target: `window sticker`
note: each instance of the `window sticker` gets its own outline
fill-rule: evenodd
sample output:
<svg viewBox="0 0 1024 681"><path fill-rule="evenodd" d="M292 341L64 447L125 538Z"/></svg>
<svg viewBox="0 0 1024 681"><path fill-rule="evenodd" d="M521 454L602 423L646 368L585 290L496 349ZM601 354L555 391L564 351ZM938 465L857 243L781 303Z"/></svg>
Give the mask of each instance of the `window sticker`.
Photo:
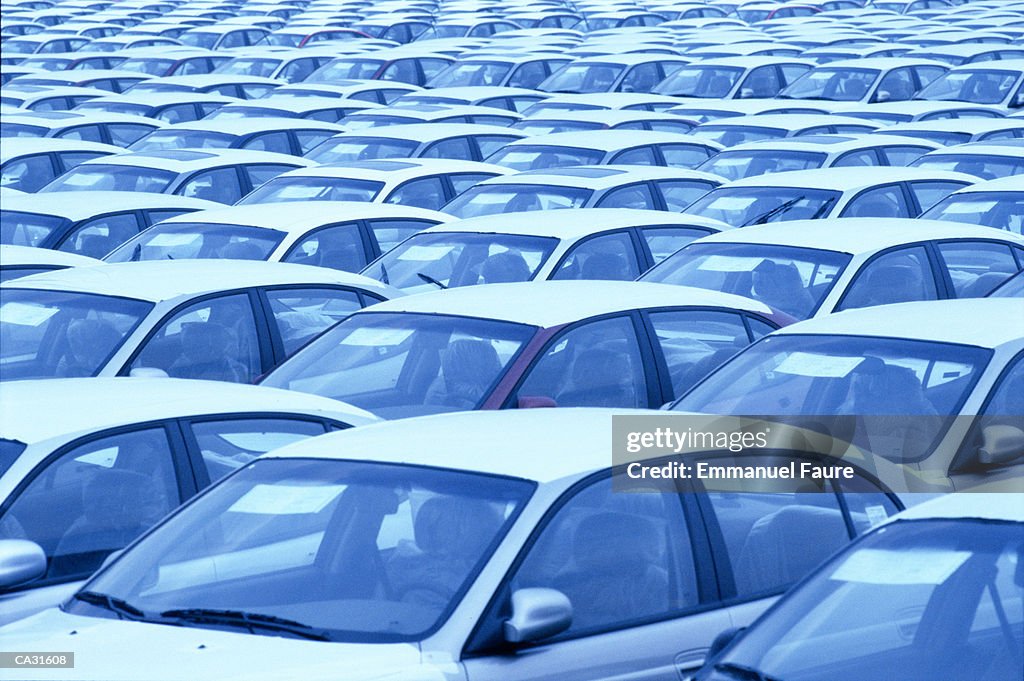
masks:
<svg viewBox="0 0 1024 681"><path fill-rule="evenodd" d="M327 485L309 486L270 484L257 484L227 509L231 512L270 515L292 515L318 513L330 503L345 489L345 485Z"/></svg>
<svg viewBox="0 0 1024 681"><path fill-rule="evenodd" d="M816 354L805 352L792 352L775 368L776 372L819 378L840 378L849 375L851 371L865 360L861 357L848 357Z"/></svg>
<svg viewBox="0 0 1024 681"><path fill-rule="evenodd" d="M902 550L871 549L863 549L853 553L832 573L830 580L883 585L937 585L943 583L973 554L969 551L957 551L942 549Z"/></svg>

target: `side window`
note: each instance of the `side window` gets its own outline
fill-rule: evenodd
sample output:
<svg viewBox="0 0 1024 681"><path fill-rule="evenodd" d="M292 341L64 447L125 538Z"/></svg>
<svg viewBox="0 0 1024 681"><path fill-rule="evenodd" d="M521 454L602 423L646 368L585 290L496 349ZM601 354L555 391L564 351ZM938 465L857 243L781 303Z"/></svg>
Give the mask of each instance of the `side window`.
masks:
<svg viewBox="0 0 1024 681"><path fill-rule="evenodd" d="M469 139L465 137L458 137L435 142L426 147L421 156L425 158L438 158L458 160L473 160L473 152Z"/></svg>
<svg viewBox="0 0 1024 681"><path fill-rule="evenodd" d="M287 131L274 131L257 135L244 144L243 148L247 149L285 154L291 154L291 146Z"/></svg>
<svg viewBox="0 0 1024 681"><path fill-rule="evenodd" d="M259 343L250 302L247 294L236 294L201 301L188 306L160 324L157 330L147 341L130 368L149 367L162 369L172 377L227 381L239 383L250 383L261 371Z"/></svg>
<svg viewBox="0 0 1024 681"><path fill-rule="evenodd" d="M124 547L180 503L176 477L169 445L163 428L150 428L100 438L72 448L47 466L20 494L0 521L0 538L28 539L41 545L48 559L47 579L82 578L94 571L109 554Z"/></svg>
<svg viewBox="0 0 1024 681"><path fill-rule="evenodd" d="M838 309L847 309L902 302L926 300L935 300L937 296L936 287L925 249L922 245L893 251L876 258L861 269L848 289L842 302Z"/></svg>
<svg viewBox="0 0 1024 681"><path fill-rule="evenodd" d="M201 172L193 176L174 192L180 195L213 201L225 204L233 204L241 197L242 193L235 168L227 167Z"/></svg>
<svg viewBox="0 0 1024 681"><path fill-rule="evenodd" d="M855 532L859 536L887 519L901 510L892 499L873 483L862 477L858 476L850 480L840 478L838 484L844 496Z"/></svg>
<svg viewBox="0 0 1024 681"><path fill-rule="evenodd" d="M411 59L400 59L387 66L380 75L380 80L404 82L412 84L419 84L419 77L417 71L415 62Z"/></svg>
<svg viewBox="0 0 1024 681"><path fill-rule="evenodd" d="M808 66L793 64L784 64L779 67L780 68L785 85L789 85L790 84L802 76L810 70Z"/></svg>
<svg viewBox="0 0 1024 681"><path fill-rule="evenodd" d="M421 179L409 181L399 187L390 194L385 201L386 203L404 205L430 209L439 210L446 202L444 187L440 177L429 177Z"/></svg>
<svg viewBox="0 0 1024 681"><path fill-rule="evenodd" d="M282 165L262 164L244 166L243 171L246 175L253 189L285 172L294 169L294 167Z"/></svg>
<svg viewBox="0 0 1024 681"><path fill-rule="evenodd" d="M616 208L656 209L657 205L650 188L647 184L641 183L615 189L608 192L597 202L596 207Z"/></svg>
<svg viewBox="0 0 1024 681"><path fill-rule="evenodd" d="M368 224L369 228L377 242L380 252L384 253L414 234L433 225L433 223L419 220L411 220L396 219L392 220L370 220Z"/></svg>
<svg viewBox="0 0 1024 681"><path fill-rule="evenodd" d="M245 31L239 30L230 32L224 35L217 47L219 49L231 48L244 46L247 44L245 38Z"/></svg>
<svg viewBox="0 0 1024 681"><path fill-rule="evenodd" d="M368 263L358 225L353 222L336 225L318 230L300 240L291 250L283 260L287 262L317 266L352 272L358 272Z"/></svg>
<svg viewBox="0 0 1024 681"><path fill-rule="evenodd" d="M322 288L290 289L268 290L266 295L270 305L273 317L281 336L286 354L290 354L313 337L343 318L361 308L358 295L355 291Z"/></svg>
<svg viewBox="0 0 1024 681"><path fill-rule="evenodd" d="M71 169L84 162L90 160L104 156L105 154L93 152L65 152L57 154L64 171ZM6 167L4 171L6 175Z"/></svg>
<svg viewBox="0 0 1024 681"><path fill-rule="evenodd" d="M102 258L141 230L134 213L122 213L95 218L80 225L66 237L57 250L98 258Z"/></svg>
<svg viewBox="0 0 1024 681"><path fill-rule="evenodd" d="M641 228L640 232L651 253L653 264L657 264L672 254L696 239L709 235L708 231L695 228L681 227L648 227Z"/></svg>
<svg viewBox="0 0 1024 681"><path fill-rule="evenodd" d="M648 317L653 328L669 371L674 396L678 397L730 357L749 345L750 341L741 315L724 312L684 310L649 313Z"/></svg>
<svg viewBox="0 0 1024 681"><path fill-rule="evenodd" d="M167 107L161 110L155 117L159 120L164 121L171 124L175 123L188 122L196 119L195 109L193 104L189 103L187 104L180 104ZM204 111L204 115L211 112L221 105L217 105L217 107L211 107L209 111Z"/></svg>
<svg viewBox="0 0 1024 681"><path fill-rule="evenodd" d="M423 71L425 79L429 80L438 74L442 70L452 63L446 60L430 58L420 59L420 65Z"/></svg>
<svg viewBox="0 0 1024 681"><path fill-rule="evenodd" d="M670 167L693 168L707 160L714 152L708 148L700 145L682 144L666 144L658 146L665 160L665 164ZM652 129L659 130L658 124L653 124ZM683 132L679 130L669 130L673 132Z"/></svg>
<svg viewBox="0 0 1024 681"><path fill-rule="evenodd" d="M838 158L832 163L831 167L847 167L870 166L879 165L877 154L874 149L866 149L847 152Z"/></svg>
<svg viewBox="0 0 1024 681"><path fill-rule="evenodd" d="M944 74L946 70L937 66L931 66L924 65L920 66L912 67L914 70L920 82L920 87L922 88L927 85L940 76Z"/></svg>
<svg viewBox="0 0 1024 681"><path fill-rule="evenodd" d="M624 78L619 88L620 91L625 92L648 93L663 79L656 63L648 63L639 65L630 70Z"/></svg>
<svg viewBox="0 0 1024 681"><path fill-rule="evenodd" d="M299 82L303 80L315 70L316 66L315 60L310 58L298 59L293 61L284 68L278 76L290 83Z"/></svg>
<svg viewBox="0 0 1024 681"><path fill-rule="evenodd" d="M103 142L101 127L98 125L84 125L67 129L54 136L63 139L78 140L94 142Z"/></svg>
<svg viewBox="0 0 1024 681"><path fill-rule="evenodd" d="M557 279L618 280L623 281L635 279L639 274L639 268L632 240L627 232L617 232L583 240L570 250L551 277Z"/></svg>
<svg viewBox="0 0 1024 681"><path fill-rule="evenodd" d="M712 184L704 182L700 182L669 180L656 181L656 183L666 205L666 210L673 212L683 212L686 207L714 188Z"/></svg>
<svg viewBox="0 0 1024 681"><path fill-rule="evenodd" d="M181 209L158 209L154 210L144 211L149 224L151 225L178 215L180 215L192 211Z"/></svg>
<svg viewBox="0 0 1024 681"><path fill-rule="evenodd" d="M476 173L461 173L448 176L451 182L456 197L476 184L494 176Z"/></svg>
<svg viewBox="0 0 1024 681"><path fill-rule="evenodd" d="M11 188L26 192L35 192L54 178L55 175L49 154L38 154L11 161L3 166L0 186Z"/></svg>
<svg viewBox="0 0 1024 681"><path fill-rule="evenodd" d="M937 244L937 249L953 283L956 298L984 297L996 287L1019 270L1011 248L1007 245L990 242L973 242L957 241Z"/></svg>
<svg viewBox="0 0 1024 681"><path fill-rule="evenodd" d="M906 146L887 146L879 149L880 153L885 157L889 166L907 166L922 155L930 151L928 147Z"/></svg>
<svg viewBox="0 0 1024 681"><path fill-rule="evenodd" d="M976 466L982 462L977 461L978 449L996 444L1000 436L1012 431L1024 429L1024 384L1024 354L1018 354L1003 373L967 437L964 441L965 454L969 455L969 461ZM1018 463L1019 459L1011 459L1004 462L997 459L991 463L981 465L986 468L999 468L1004 465Z"/></svg>
<svg viewBox="0 0 1024 681"><path fill-rule="evenodd" d="M900 218L911 217L913 213L906 200L902 188L899 184L893 184L880 187L862 192L858 195L845 206L840 217L857 217Z"/></svg>
<svg viewBox="0 0 1024 681"><path fill-rule="evenodd" d="M772 98L783 88L779 80L778 70L773 64L753 69L741 85L738 96L740 98Z"/></svg>
<svg viewBox="0 0 1024 681"><path fill-rule="evenodd" d="M514 141L519 138L494 135L478 135L473 138L480 150L481 158L486 158L505 145Z"/></svg>
<svg viewBox="0 0 1024 681"><path fill-rule="evenodd" d="M127 147L153 131L153 127L142 125L126 123L109 124L107 128L111 138L111 144L122 147Z"/></svg>
<svg viewBox="0 0 1024 681"><path fill-rule="evenodd" d="M275 85L254 83L242 84L238 86L243 99L258 99L269 95L276 87Z"/></svg>
<svg viewBox="0 0 1024 681"><path fill-rule="evenodd" d="M620 152L611 159L609 163L629 165L658 165L653 148L649 146L645 146Z"/></svg>
<svg viewBox="0 0 1024 681"><path fill-rule="evenodd" d="M964 187L964 183L937 181L926 181L908 182L910 190L915 197L920 207L919 213L926 211L948 195ZM912 214L908 217L913 217L916 215Z"/></svg>
<svg viewBox="0 0 1024 681"><path fill-rule="evenodd" d="M517 397L549 397L562 407L584 406L601 407L648 407L647 385L632 319L628 317L616 317L582 324L561 334L529 370L517 393Z"/></svg>
<svg viewBox="0 0 1024 681"><path fill-rule="evenodd" d="M682 508L677 495L613 492L612 479L606 478L581 490L559 508L555 516L547 523L510 580L510 591L526 588L551 588L563 592L572 603L572 626L553 640L570 638L635 625L639 621L665 618L699 603L694 558Z"/></svg>
<svg viewBox="0 0 1024 681"><path fill-rule="evenodd" d="M300 152L304 155L327 139L333 136L335 133L331 131L303 130L296 130L295 135L300 148Z"/></svg>
<svg viewBox="0 0 1024 681"><path fill-rule="evenodd" d="M911 99L916 92L916 88L910 67L903 67L891 71L882 78L871 101L874 102L903 101Z"/></svg>
<svg viewBox="0 0 1024 681"><path fill-rule="evenodd" d="M543 62L539 61L525 63L514 70L506 85L510 87L530 89L535 89L538 84L547 77Z"/></svg>

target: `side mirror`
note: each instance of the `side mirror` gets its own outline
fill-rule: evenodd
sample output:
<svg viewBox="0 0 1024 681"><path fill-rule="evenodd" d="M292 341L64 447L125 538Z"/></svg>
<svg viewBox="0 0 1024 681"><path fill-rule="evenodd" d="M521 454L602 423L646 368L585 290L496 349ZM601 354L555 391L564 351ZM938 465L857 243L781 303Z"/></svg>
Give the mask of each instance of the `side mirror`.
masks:
<svg viewBox="0 0 1024 681"><path fill-rule="evenodd" d="M557 590L545 588L524 588L513 592L511 597L512 615L503 625L504 639L510 643L525 643L550 637L566 630L572 624L572 606L567 596Z"/></svg>
<svg viewBox="0 0 1024 681"><path fill-rule="evenodd" d="M731 627L722 631L716 636L707 652L705 659L709 661L716 657L738 637L746 628Z"/></svg>
<svg viewBox="0 0 1024 681"><path fill-rule="evenodd" d="M1011 425L992 425L981 428L982 444L978 450L977 457L978 463L984 466L993 466L1004 465L1024 458L1024 430Z"/></svg>
<svg viewBox="0 0 1024 681"><path fill-rule="evenodd" d="M169 378L169 374L162 369L149 367L137 367L130 370L129 376L139 378Z"/></svg>
<svg viewBox="0 0 1024 681"><path fill-rule="evenodd" d="M555 400L546 396L521 396L517 398L517 409L545 408L553 408L558 406Z"/></svg>
<svg viewBox="0 0 1024 681"><path fill-rule="evenodd" d="M890 101L891 97L890 91L879 90L874 97L873 100L876 103L880 103Z"/></svg>
<svg viewBox="0 0 1024 681"><path fill-rule="evenodd" d="M0 540L0 588L4 589L28 583L42 576L46 571L47 563L44 551L39 545L31 541L15 539Z"/></svg>

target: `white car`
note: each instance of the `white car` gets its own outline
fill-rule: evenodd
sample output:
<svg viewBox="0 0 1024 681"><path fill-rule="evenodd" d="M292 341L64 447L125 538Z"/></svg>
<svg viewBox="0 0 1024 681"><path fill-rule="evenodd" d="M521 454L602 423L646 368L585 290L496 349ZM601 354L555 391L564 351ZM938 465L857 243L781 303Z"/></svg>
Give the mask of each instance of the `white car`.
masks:
<svg viewBox="0 0 1024 681"><path fill-rule="evenodd" d="M685 97L693 97L715 99L753 99L774 97L785 87L813 68L813 62L789 57L767 56L738 56L718 59L703 59L678 69L653 88L653 93Z"/></svg>
<svg viewBox="0 0 1024 681"><path fill-rule="evenodd" d="M697 123L672 114L629 109L597 109L595 110L571 111L540 113L513 124L511 128L532 135L540 135L564 132L578 132L607 129L618 130L648 130L684 134L689 132Z"/></svg>
<svg viewBox="0 0 1024 681"><path fill-rule="evenodd" d="M954 192L937 203L919 217L928 219L961 222L1007 230L1019 234L1024 234L1024 179L1016 175L1005 178L978 183Z"/></svg>
<svg viewBox="0 0 1024 681"><path fill-rule="evenodd" d="M645 53L615 54L578 59L567 64L537 85L536 89L544 92L586 94L619 92L632 93L650 93L655 86L687 63L686 59L672 55Z"/></svg>
<svg viewBox="0 0 1024 681"><path fill-rule="evenodd" d="M84 161L122 152L121 148L107 144L69 139L15 137L5 139L0 154L0 186L28 192L36 191L56 177Z"/></svg>
<svg viewBox="0 0 1024 681"><path fill-rule="evenodd" d="M976 118L1002 118L1006 111L996 106L949 101L911 100L909 101L874 103L836 110L839 115L876 121L883 125L897 123L951 119Z"/></svg>
<svg viewBox="0 0 1024 681"><path fill-rule="evenodd" d="M4 116L0 124L0 138L65 138L73 140L83 140L108 144L118 147L126 147L145 135L163 126L162 122L141 116L97 111L44 111Z"/></svg>
<svg viewBox="0 0 1024 681"><path fill-rule="evenodd" d="M1024 174L1024 139L1015 139L992 142L977 142L951 146L927 153L911 163L909 167L916 167L937 170L948 170L970 174L986 180Z"/></svg>
<svg viewBox="0 0 1024 681"><path fill-rule="evenodd" d="M1018 109L1024 106L1024 59L1010 59L956 67L937 79L917 94L918 99L971 102L981 104L996 105L1013 109Z"/></svg>
<svg viewBox="0 0 1024 681"><path fill-rule="evenodd" d="M931 83L948 71L949 67L941 62L901 57L872 57L859 59L833 61L815 68L781 91L780 97L790 99L820 99L844 102L884 102L910 100L924 87Z"/></svg>
<svg viewBox="0 0 1024 681"><path fill-rule="evenodd" d="M320 164L384 159L437 158L470 161L482 161L504 145L526 137L525 133L502 126L461 123L416 123L379 126L351 132L343 132L322 140L320 144L304 154L305 158Z"/></svg>
<svg viewBox="0 0 1024 681"><path fill-rule="evenodd" d="M226 119L180 123L156 130L135 142L128 149L134 152L142 152L181 149L200 149L219 148L246 149L299 156L303 156L315 147L334 135L344 131L343 127L336 124L310 120L298 121L293 118L255 117L251 118Z"/></svg>
<svg viewBox="0 0 1024 681"><path fill-rule="evenodd" d="M689 133L703 140L710 140L727 147L749 142L770 139L795 138L803 136L831 134L855 134L872 132L879 128L879 124L870 121L831 114L808 114L791 113L787 114L757 114L714 120L700 124Z"/></svg>
<svg viewBox="0 0 1024 681"><path fill-rule="evenodd" d="M7 244L0 244L0 283L29 275L70 267L101 264L100 260L84 256L47 249L11 245Z"/></svg>
<svg viewBox="0 0 1024 681"><path fill-rule="evenodd" d="M945 145L960 144L977 141L996 142L1000 140L1024 137L1024 121L1018 118L1008 117L999 119L984 119L980 118L925 121L895 124L876 130L874 134L888 134L926 139Z"/></svg>

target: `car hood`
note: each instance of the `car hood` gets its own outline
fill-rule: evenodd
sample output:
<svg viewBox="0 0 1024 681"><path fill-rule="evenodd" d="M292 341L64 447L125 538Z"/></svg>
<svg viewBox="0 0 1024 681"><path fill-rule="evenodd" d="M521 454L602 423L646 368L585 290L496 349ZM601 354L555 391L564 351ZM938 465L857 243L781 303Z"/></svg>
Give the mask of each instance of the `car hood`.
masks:
<svg viewBox="0 0 1024 681"><path fill-rule="evenodd" d="M191 627L183 627L74 615L52 608L1 628L0 636L7 651L75 652L74 669L18 669L18 679L92 679L146 681L180 680L201 681L278 681L285 678L300 678L306 681L332 680L337 681L450 681L461 678L460 666L452 660L437 659L434 653L429 664L424 662L417 645L404 643L377 644L331 643Z"/></svg>

